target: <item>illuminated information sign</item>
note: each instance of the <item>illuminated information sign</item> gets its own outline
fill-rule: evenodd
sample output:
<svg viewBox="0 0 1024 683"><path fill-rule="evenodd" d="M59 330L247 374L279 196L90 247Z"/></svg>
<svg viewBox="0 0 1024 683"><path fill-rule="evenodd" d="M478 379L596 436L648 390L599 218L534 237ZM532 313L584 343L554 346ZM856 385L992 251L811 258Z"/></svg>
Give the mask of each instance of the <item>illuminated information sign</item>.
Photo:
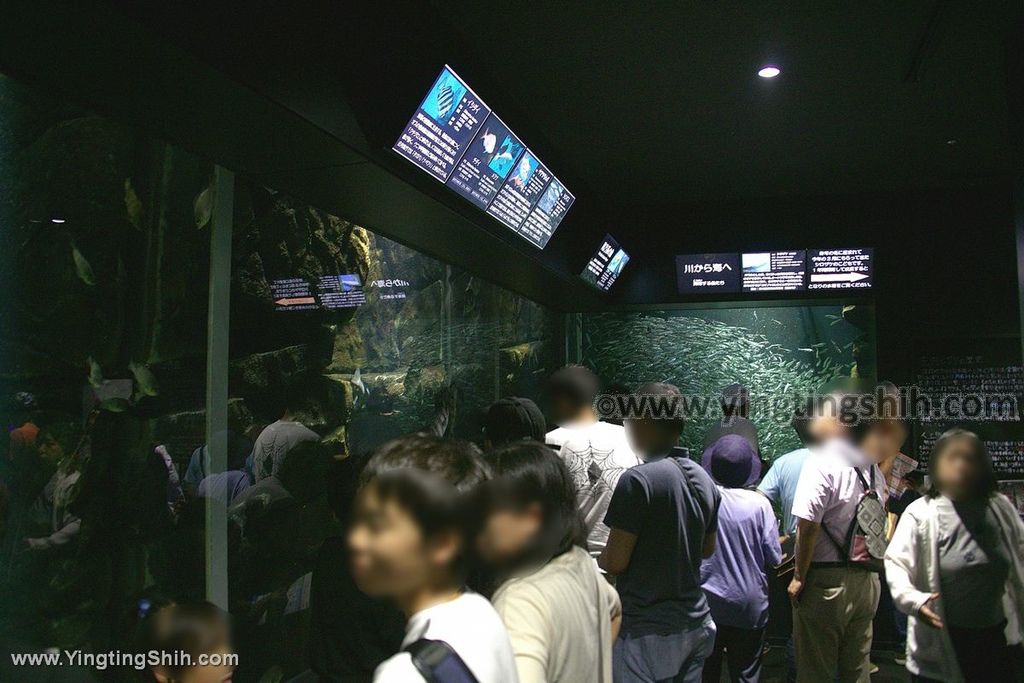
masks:
<svg viewBox="0 0 1024 683"><path fill-rule="evenodd" d="M680 294L707 293L746 293L849 289L870 289L873 285L873 248L854 249L822 249L764 252L694 254L676 256L677 288Z"/></svg>
<svg viewBox="0 0 1024 683"><path fill-rule="evenodd" d="M630 257L610 235L606 235L599 249L589 261L580 277L593 286L603 291L608 291L617 279L628 262Z"/></svg>
<svg viewBox="0 0 1024 683"><path fill-rule="evenodd" d="M537 247L543 249L575 200L574 196L452 69L446 65L394 146L394 151L432 176Z"/></svg>

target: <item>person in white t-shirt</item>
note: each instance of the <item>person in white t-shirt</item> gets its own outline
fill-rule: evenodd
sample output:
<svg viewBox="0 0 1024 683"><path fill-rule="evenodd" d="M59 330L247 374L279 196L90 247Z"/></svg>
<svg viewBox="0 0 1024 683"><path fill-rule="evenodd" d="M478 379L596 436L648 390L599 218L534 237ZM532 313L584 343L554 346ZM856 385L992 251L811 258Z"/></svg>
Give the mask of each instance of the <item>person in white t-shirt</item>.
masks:
<svg viewBox="0 0 1024 683"><path fill-rule="evenodd" d="M491 599L509 631L521 683L612 683L612 646L622 616L617 591L606 581L585 549L584 527L576 507L575 490L565 464L547 446L538 442L519 441L487 455L494 478L486 484L480 517L483 527L477 541L481 556L502 581Z"/></svg>
<svg viewBox="0 0 1024 683"><path fill-rule="evenodd" d="M596 559L606 546L609 531L603 520L616 485L622 472L641 463L627 441L624 428L620 425L599 421L594 405L600 384L596 375L586 367L569 365L552 374L547 383L546 390L550 411L559 427L547 433L545 442L559 448L559 455L568 467L577 490L578 506L586 527L588 552Z"/></svg>
<svg viewBox="0 0 1024 683"><path fill-rule="evenodd" d="M252 450L253 463L252 468L254 481L258 483L263 479L272 475L278 475L281 464L288 452L301 443L319 440L319 435L296 420L291 405L294 401L289 398L280 418L263 429L255 440Z"/></svg>
<svg viewBox="0 0 1024 683"><path fill-rule="evenodd" d="M374 683L413 683L425 680L411 652L429 641L440 641L460 667L465 667L481 683L518 683L511 643L506 629L494 608L483 597L464 589L467 560L465 531L469 501L474 489L487 478L487 469L477 449L470 444L426 435L413 435L396 439L382 446L366 466L357 498L354 520L348 536L352 574L359 589L373 597L391 598L408 618L401 651L383 662L374 673Z"/></svg>

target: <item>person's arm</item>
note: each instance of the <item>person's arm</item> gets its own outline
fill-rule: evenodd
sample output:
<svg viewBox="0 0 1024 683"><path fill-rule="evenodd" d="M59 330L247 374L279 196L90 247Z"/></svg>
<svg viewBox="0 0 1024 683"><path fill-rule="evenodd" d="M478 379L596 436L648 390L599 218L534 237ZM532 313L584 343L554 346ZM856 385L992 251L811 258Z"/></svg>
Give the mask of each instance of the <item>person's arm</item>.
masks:
<svg viewBox="0 0 1024 683"><path fill-rule="evenodd" d="M757 491L774 503L780 501L779 474L779 467L777 462L767 473L758 486Z"/></svg>
<svg viewBox="0 0 1024 683"><path fill-rule="evenodd" d="M933 608L934 601L938 598L938 594L920 590L913 584L919 559L917 546L919 541L917 531L918 521L913 512L908 509L901 517L886 551L884 560L885 574L894 603L899 610L907 614L918 615L927 623L938 628L942 627L941 620Z"/></svg>
<svg viewBox="0 0 1024 683"><path fill-rule="evenodd" d="M795 564L794 575L789 585L788 592L793 603L797 605L804 587L804 583L810 566L817 537L820 530L820 523L798 518L797 537L795 548Z"/></svg>
<svg viewBox="0 0 1024 683"><path fill-rule="evenodd" d="M762 509L763 528L762 533L762 541L764 556L769 567L775 567L781 564L782 560L782 554L781 543L776 520L774 512L770 506L766 504Z"/></svg>
<svg viewBox="0 0 1024 683"><path fill-rule="evenodd" d="M613 576L624 573L628 566L637 542L637 535L618 528L611 528L607 543L598 560L599 567Z"/></svg>
<svg viewBox="0 0 1024 683"><path fill-rule="evenodd" d="M547 663L551 655L548 644L552 642L551 628L553 624L544 599L535 588L528 586L516 586L511 590L499 593L494 602L494 606L507 629L513 652L520 683L547 683Z"/></svg>
<svg viewBox="0 0 1024 683"><path fill-rule="evenodd" d="M713 555L716 549L717 543L717 530L705 532L702 548L702 559L708 559Z"/></svg>
<svg viewBox="0 0 1024 683"><path fill-rule="evenodd" d="M610 529L607 543L598 560L598 565L612 576L624 573L628 567L646 516L649 505L649 497L645 482L633 469L625 471L619 478L603 521Z"/></svg>
<svg viewBox="0 0 1024 683"><path fill-rule="evenodd" d="M605 607L609 615L610 621L610 642L608 644L609 648L617 637L621 627L622 618L621 603L617 590L602 577L598 577L601 583L601 587L604 594Z"/></svg>
<svg viewBox="0 0 1024 683"><path fill-rule="evenodd" d="M798 603L809 570L823 517L831 505L834 497L834 478L822 465L820 460L812 458L805 462L796 488L792 511L793 516L797 518L797 537L794 550L795 562L794 575L789 585L788 592L794 605Z"/></svg>

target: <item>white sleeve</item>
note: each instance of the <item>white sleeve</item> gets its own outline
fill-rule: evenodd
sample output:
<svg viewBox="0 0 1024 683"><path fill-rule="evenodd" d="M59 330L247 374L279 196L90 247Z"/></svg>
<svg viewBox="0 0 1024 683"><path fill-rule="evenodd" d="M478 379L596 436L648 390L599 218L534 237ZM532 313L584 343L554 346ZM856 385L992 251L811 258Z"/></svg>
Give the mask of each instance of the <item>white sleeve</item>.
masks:
<svg viewBox="0 0 1024 683"><path fill-rule="evenodd" d="M834 492L830 475L824 469L819 459L815 458L807 461L802 469L795 492L793 506L791 511L793 516L811 522L820 523L825 513L830 507Z"/></svg>
<svg viewBox="0 0 1024 683"><path fill-rule="evenodd" d="M918 541L917 525L919 521L909 508L901 517L886 551L884 562L886 577L894 603L900 611L907 614L916 615L924 603L931 597L931 593L919 590L914 584L914 577L917 573L918 563L925 559L918 557L917 545Z"/></svg>
<svg viewBox="0 0 1024 683"><path fill-rule="evenodd" d="M406 652L400 652L379 665L374 673L373 683L414 683L425 680L413 664L411 655Z"/></svg>

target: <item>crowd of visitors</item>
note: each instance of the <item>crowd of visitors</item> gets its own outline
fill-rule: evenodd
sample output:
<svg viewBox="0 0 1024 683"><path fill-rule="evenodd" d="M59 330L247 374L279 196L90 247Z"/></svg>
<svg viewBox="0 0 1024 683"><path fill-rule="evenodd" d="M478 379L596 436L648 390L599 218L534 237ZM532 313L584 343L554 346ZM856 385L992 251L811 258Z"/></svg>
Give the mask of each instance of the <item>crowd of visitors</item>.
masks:
<svg viewBox="0 0 1024 683"><path fill-rule="evenodd" d="M977 435L954 428L935 443L927 473L893 469L908 432L899 415L883 413L847 420L838 409L859 395L834 391L798 407L791 423L804 447L771 459L761 452L747 389L735 383L722 390L722 417L709 428L700 455L680 447L683 395L672 384L647 383L629 393L651 404L623 417L622 424L601 420L594 406L602 384L587 368L567 365L547 380L546 413L528 398L504 397L485 411L480 446L445 437L450 412L440 399L437 418L424 430L358 449L360 456L327 448L284 401L267 426L237 425L219 437L227 450L227 469L211 472L208 443L195 448L180 478L166 444L156 443L135 471L142 502L127 510L140 528L118 529L117 534L160 532L180 565L194 560L185 549L206 506L217 503L227 512L235 566L266 568L258 574L231 575L232 596L225 613L179 582L174 600L148 592L126 607L126 649L188 653L189 660L146 662L142 672L150 681L202 683L231 679L232 638L300 610L309 610L308 670L294 680L465 683L676 683L762 680L773 586L784 582L792 618L790 675L800 683L869 681L876 612L887 608L906 651L899 659L916 681L1013 681L1024 623L1024 522L998 491L990 457ZM104 541L91 522L102 481L96 471L97 451L111 436L110 414L95 410L83 425L31 417L11 430L0 479L3 580L30 592L19 618L28 635L40 635L52 587L62 585L60 558ZM326 540L305 536L313 526L335 530ZM650 406L673 406L661 415Z"/></svg>

